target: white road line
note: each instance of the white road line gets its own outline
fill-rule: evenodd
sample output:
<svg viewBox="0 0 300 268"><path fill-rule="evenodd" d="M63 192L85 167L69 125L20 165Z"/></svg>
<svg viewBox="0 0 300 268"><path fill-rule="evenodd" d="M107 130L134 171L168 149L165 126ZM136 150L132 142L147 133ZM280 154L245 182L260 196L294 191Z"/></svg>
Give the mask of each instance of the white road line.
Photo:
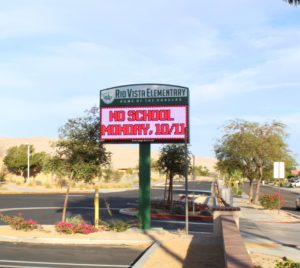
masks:
<svg viewBox="0 0 300 268"><path fill-rule="evenodd" d="M1 267L6 268L54 268L56 267L51 267L41 266L43 267L39 266L23 266L9 265L1 265Z"/></svg>
<svg viewBox="0 0 300 268"><path fill-rule="evenodd" d="M24 261L6 260L0 260L0 262L12 263L29 264L37 264L54 265L60 265L73 266L77 266L94 267L128 267L131 265L120 265L102 264L87 264L81 263L83 264L73 263L65 263L47 262L42 262ZM1 267L3 266L0 263ZM21 267L23 266L18 266ZM32 267L31 265L30 267Z"/></svg>
<svg viewBox="0 0 300 268"><path fill-rule="evenodd" d="M186 223L184 221L180 221L164 220L152 220L152 222L156 222L169 223L184 224ZM189 220L189 225L213 225L213 223L209 223L195 222L190 222Z"/></svg>
<svg viewBox="0 0 300 268"><path fill-rule="evenodd" d="M0 212L12 211L25 210L33 210L54 209L63 209L63 207L24 207L20 208L10 208L0 209ZM94 210L94 207L68 207L67 210L78 209ZM110 208L110 210L119 210L122 208ZM105 208L100 208L100 210L108 210Z"/></svg>

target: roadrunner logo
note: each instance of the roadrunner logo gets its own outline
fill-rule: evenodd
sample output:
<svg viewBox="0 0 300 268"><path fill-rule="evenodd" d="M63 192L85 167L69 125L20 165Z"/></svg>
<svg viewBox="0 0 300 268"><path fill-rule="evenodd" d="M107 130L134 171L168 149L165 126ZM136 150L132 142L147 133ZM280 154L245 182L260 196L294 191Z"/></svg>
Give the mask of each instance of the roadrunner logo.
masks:
<svg viewBox="0 0 300 268"><path fill-rule="evenodd" d="M110 104L114 101L115 97L115 92L114 90L110 91L112 90L107 90L109 91L101 92L101 98L104 102L106 104Z"/></svg>

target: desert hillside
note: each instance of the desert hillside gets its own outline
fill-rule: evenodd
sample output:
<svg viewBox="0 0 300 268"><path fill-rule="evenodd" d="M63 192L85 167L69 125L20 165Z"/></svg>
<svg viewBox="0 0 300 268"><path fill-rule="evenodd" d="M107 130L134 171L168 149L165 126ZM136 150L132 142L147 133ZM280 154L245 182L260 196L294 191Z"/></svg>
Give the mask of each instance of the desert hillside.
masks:
<svg viewBox="0 0 300 268"><path fill-rule="evenodd" d="M132 167L136 167L138 164L138 145L106 145L108 151L112 152L112 164L114 169L123 169ZM18 146L22 144L32 144L37 152L42 151L49 153L53 152L54 149L50 146L55 140L55 138L42 137L24 138L14 138L0 137L0 160L5 156L7 149L13 146ZM216 159L212 157L208 157L196 156L195 162L197 166L199 165L206 166L210 171L214 171L214 167L216 163ZM151 158L156 159L158 158L158 150L152 150L152 154Z"/></svg>

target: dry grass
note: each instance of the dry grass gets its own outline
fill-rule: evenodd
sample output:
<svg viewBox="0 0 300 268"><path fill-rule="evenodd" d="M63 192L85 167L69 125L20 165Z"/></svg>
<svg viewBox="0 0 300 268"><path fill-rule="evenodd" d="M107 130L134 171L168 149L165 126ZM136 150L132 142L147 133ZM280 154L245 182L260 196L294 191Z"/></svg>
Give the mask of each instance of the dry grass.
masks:
<svg viewBox="0 0 300 268"><path fill-rule="evenodd" d="M112 153L112 163L113 169L127 169L136 167L138 164L139 153L139 149L137 145L121 145L106 145L107 150ZM53 153L54 149L50 145L57 140L54 138L41 137L25 138L16 138L0 137L0 158L4 158L7 149L13 146L17 146L28 143L33 145L37 152L44 151L48 153ZM196 166L205 166L212 172L214 172L214 167L217 161L214 157L208 157L196 156L195 161ZM154 160L158 159L159 153L158 151L153 150L151 156Z"/></svg>
<svg viewBox="0 0 300 268"><path fill-rule="evenodd" d="M251 253L250 256L252 261L254 265L254 267L267 268L273 268L275 267L276 261L280 261L283 259L275 256L258 253Z"/></svg>

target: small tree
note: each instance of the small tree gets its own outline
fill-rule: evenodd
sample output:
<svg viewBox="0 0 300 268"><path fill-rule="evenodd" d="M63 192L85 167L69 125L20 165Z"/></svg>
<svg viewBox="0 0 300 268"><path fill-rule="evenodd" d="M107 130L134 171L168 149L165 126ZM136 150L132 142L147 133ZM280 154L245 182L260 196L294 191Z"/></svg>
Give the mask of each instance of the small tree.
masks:
<svg viewBox="0 0 300 268"><path fill-rule="evenodd" d="M59 174L68 176L69 181L79 181L92 182L93 178L101 176L101 166L109 165L110 161L110 153L106 151L105 147L99 141L99 111L97 107L93 107L90 111L86 111L86 116L73 119L69 119L63 127L59 129L60 136L60 140L55 144L56 148L56 153L48 165L53 172L57 168L58 175ZM70 183L68 183L67 191L65 199L62 217L62 221L65 221L66 217L66 211L68 198L70 187Z"/></svg>
<svg viewBox="0 0 300 268"><path fill-rule="evenodd" d="M200 164L199 166L195 166L195 175L198 176L209 176L210 173L208 168L205 166L201 166Z"/></svg>
<svg viewBox="0 0 300 268"><path fill-rule="evenodd" d="M157 162L158 169L166 174L166 185L167 187L167 181L169 181L168 193L167 200L167 204L170 205L173 203L173 179L175 175L184 176L185 174L185 170L186 166L185 161L185 147L182 145L170 144L172 145L166 145L161 148L159 158ZM190 152L188 152L188 171L191 172L191 161ZM164 201L166 201L166 187L165 188Z"/></svg>
<svg viewBox="0 0 300 268"><path fill-rule="evenodd" d="M287 161L290 167L294 161L289 151L285 139L286 139L285 126L281 123L273 121L275 122L261 124L254 122L250 122L242 120L232 120L224 127L225 133L215 146L215 150L217 158L219 161L217 165L218 168L221 173L231 176L235 171L239 171L244 177L249 179L250 184L249 191L249 199L251 203L253 200L253 181L256 180L256 191L255 202L258 202L260 188L260 184L264 177L264 172L271 169L274 161Z"/></svg>
<svg viewBox="0 0 300 268"><path fill-rule="evenodd" d="M20 175L24 178L24 182L26 182L27 178L26 176L26 172L28 168L28 145L19 145L21 146L16 146L12 147L7 150L7 153L3 161L7 168L9 172L14 173L12 174ZM44 160L45 159L47 154L44 152L35 153L33 145L30 145L29 152L30 150L30 162L29 160L30 166L30 173L32 176L36 176L37 174L41 172L43 166Z"/></svg>

